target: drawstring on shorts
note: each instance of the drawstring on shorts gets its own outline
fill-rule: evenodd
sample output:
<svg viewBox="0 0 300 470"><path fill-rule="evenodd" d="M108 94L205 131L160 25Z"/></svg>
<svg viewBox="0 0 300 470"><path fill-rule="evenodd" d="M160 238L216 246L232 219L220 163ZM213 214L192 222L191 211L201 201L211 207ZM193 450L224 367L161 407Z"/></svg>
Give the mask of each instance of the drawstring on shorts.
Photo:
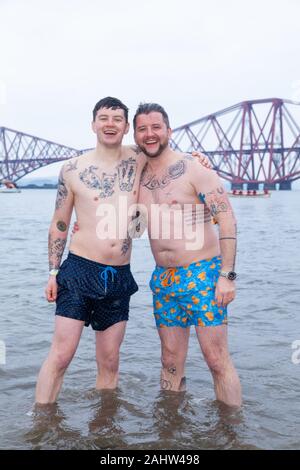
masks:
<svg viewBox="0 0 300 470"><path fill-rule="evenodd" d="M117 274L117 270L110 266L106 266L108 267L102 268L103 270L104 271L100 272L100 279L104 281L105 290L105 294L107 291L107 285L109 272L111 275L111 279L113 283L114 281L114 275Z"/></svg>
<svg viewBox="0 0 300 470"><path fill-rule="evenodd" d="M175 268L167 268L160 276L160 280L163 281L163 285L166 287L170 287L175 281L175 274L177 269Z"/></svg>

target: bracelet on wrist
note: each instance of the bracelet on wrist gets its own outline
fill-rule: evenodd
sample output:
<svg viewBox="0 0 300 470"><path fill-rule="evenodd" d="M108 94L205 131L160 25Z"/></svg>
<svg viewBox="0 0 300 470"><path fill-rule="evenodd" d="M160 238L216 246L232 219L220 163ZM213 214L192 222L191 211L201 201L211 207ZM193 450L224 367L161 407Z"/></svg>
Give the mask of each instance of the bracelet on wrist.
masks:
<svg viewBox="0 0 300 470"><path fill-rule="evenodd" d="M57 276L57 275L59 271L59 269L52 269L49 271L49 275L52 276Z"/></svg>

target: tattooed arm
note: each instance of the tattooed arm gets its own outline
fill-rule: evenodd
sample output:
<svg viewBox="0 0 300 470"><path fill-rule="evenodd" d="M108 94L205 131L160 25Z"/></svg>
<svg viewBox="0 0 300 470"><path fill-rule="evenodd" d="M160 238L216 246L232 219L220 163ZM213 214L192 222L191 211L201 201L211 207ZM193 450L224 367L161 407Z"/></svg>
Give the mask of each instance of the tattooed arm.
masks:
<svg viewBox="0 0 300 470"><path fill-rule="evenodd" d="M195 175L194 185L199 198L209 209L212 217L217 221L219 229L219 235L220 247L222 258L222 270L226 271L230 271L234 270L235 264L237 238L236 231L236 221L226 190L216 172L210 169L202 168L197 172L195 165L194 164L193 175Z"/></svg>
<svg viewBox="0 0 300 470"><path fill-rule="evenodd" d="M73 194L68 184L69 175L68 168L69 163L66 163L62 168L59 177L56 201L55 206L55 210L49 230L48 246L49 260L49 269L58 269L60 265L63 253L67 240L68 230L73 208L73 203L74 201Z"/></svg>
<svg viewBox="0 0 300 470"><path fill-rule="evenodd" d="M221 270L226 271L234 271L235 267L237 240L237 229L235 216L225 189L220 179L215 171L201 167L197 172L197 166L194 165L193 173L194 181L194 186L197 192L199 198L209 209L211 214L218 223L219 231L219 239L222 261ZM226 305L234 299L235 295L235 283L225 278L220 276L216 288L216 298L218 305Z"/></svg>
<svg viewBox="0 0 300 470"><path fill-rule="evenodd" d="M68 184L68 167L66 163L62 168L59 177L55 209L49 231L48 243L49 263L49 268L50 270L59 268L64 249L66 244L69 225L72 213L74 199L73 194ZM57 297L57 284L55 275L50 275L45 291L47 302L54 302Z"/></svg>

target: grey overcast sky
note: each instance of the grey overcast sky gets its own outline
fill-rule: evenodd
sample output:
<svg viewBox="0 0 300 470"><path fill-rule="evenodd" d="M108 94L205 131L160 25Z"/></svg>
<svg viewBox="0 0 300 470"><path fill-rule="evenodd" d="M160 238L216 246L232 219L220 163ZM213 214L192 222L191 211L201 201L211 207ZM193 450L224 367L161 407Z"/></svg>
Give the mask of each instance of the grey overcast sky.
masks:
<svg viewBox="0 0 300 470"><path fill-rule="evenodd" d="M78 148L93 146L96 140L90 129L91 111L97 100L108 95L118 97L129 106L131 120L139 101L155 101L163 105L169 114L172 128L247 99L274 97L300 100L300 64L299 55L300 33L300 0L294 0L225 0L113 0L0 0L0 126L5 126ZM40 175L53 174L58 170L49 167L38 171Z"/></svg>

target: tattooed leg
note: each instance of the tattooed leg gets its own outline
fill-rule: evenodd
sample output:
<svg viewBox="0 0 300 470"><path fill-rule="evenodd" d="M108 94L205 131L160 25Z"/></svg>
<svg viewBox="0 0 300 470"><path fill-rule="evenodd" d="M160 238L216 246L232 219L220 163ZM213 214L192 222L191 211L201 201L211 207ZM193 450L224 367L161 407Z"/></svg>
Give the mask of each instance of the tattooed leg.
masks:
<svg viewBox="0 0 300 470"><path fill-rule="evenodd" d="M158 331L161 341L162 351L161 363L162 361L161 378L161 389L165 390L180 391L185 390L185 363L187 355L188 346L190 329L189 327L185 328L177 327L168 327L166 328L159 328Z"/></svg>
<svg viewBox="0 0 300 470"><path fill-rule="evenodd" d="M178 371L176 367L177 366L173 365L168 368L162 368L161 373L161 389L163 390L176 391L184 391L185 389L186 381L185 377L182 376L183 371L182 370L180 374L180 367L179 367Z"/></svg>

